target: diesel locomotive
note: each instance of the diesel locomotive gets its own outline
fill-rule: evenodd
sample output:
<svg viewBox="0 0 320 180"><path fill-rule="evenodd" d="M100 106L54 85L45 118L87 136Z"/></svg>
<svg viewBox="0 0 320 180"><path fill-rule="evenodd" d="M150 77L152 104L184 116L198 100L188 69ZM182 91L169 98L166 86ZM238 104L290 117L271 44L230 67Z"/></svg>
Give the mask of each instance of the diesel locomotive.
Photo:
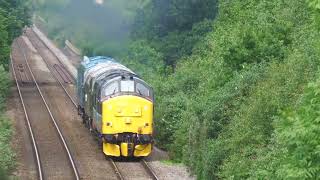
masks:
<svg viewBox="0 0 320 180"><path fill-rule="evenodd" d="M123 157L144 157L149 155L152 151L153 139L153 110L154 97L152 88L136 74L132 71L112 58L106 57L99 56L95 57L85 57L78 68L77 79L78 114L82 116L83 122L97 137L102 147L103 152L106 156Z"/></svg>

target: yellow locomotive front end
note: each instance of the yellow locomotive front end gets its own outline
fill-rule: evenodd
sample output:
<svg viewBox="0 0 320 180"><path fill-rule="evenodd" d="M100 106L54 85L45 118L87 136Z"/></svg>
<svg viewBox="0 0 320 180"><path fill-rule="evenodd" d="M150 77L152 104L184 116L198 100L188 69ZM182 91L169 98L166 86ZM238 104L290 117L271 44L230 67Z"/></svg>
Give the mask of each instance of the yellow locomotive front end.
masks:
<svg viewBox="0 0 320 180"><path fill-rule="evenodd" d="M145 157L151 154L153 142L153 116L154 96L152 88L143 80L131 70L117 62L113 59L108 57L97 56L92 58L85 57L78 69L77 85L78 113L82 117L83 123L97 139L99 144L103 146L103 151L106 156L122 157Z"/></svg>
<svg viewBox="0 0 320 180"><path fill-rule="evenodd" d="M152 150L153 138L152 136L153 130L153 101L142 96L134 95L121 95L109 99L102 102L102 122L103 146L103 151L107 156L124 157L144 157L149 156Z"/></svg>

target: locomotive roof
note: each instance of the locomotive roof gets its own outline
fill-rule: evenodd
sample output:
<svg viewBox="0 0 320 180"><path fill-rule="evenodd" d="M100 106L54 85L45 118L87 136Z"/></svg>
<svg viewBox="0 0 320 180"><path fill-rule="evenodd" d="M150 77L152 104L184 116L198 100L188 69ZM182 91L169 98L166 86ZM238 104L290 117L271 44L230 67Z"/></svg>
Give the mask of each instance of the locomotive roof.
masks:
<svg viewBox="0 0 320 180"><path fill-rule="evenodd" d="M104 71L101 73L100 73L93 78L92 79L92 84L98 83L97 84L100 86L106 81L113 78L117 76L125 76L123 75L134 77L138 77L137 75L130 71L128 71L120 69L110 69L106 71Z"/></svg>
<svg viewBox="0 0 320 180"><path fill-rule="evenodd" d="M92 87L91 87L93 92L93 87L94 89L96 85L98 88L99 89L105 86L108 82L117 78L121 79L123 77L133 77L138 78L138 76L134 74L126 72L127 71L117 70L111 70L107 72L102 74L101 75L94 78L92 84L91 82Z"/></svg>
<svg viewBox="0 0 320 180"><path fill-rule="evenodd" d="M135 75L136 77L135 73L128 68L121 64L117 62L113 59L107 57L100 56L96 57L93 57L89 58L85 57L83 62L81 64L84 69L84 77L83 82L87 85L92 86L97 81L99 81L105 78L108 78L117 72L117 74L121 75L124 74L128 74Z"/></svg>
<svg viewBox="0 0 320 180"><path fill-rule="evenodd" d="M105 62L111 62L118 63L114 59L110 57L100 56L95 56L97 57L93 57L87 58L89 57L84 57L84 59L81 63L81 65L85 70L89 69L93 67L97 64Z"/></svg>
<svg viewBox="0 0 320 180"><path fill-rule="evenodd" d="M85 57L83 62L80 64L83 66L84 70L84 83L88 85L91 85L97 83L101 86L109 79L118 76L129 76L134 77L139 79L146 84L148 84L146 82L139 78L139 76L137 75L131 70L123 65L119 63L115 60L113 58L101 56L98 56L94 57Z"/></svg>
<svg viewBox="0 0 320 180"><path fill-rule="evenodd" d="M116 70L133 74L135 73L131 71L131 70L122 65L118 63L110 62L106 62L108 63L102 63L98 64L95 66L87 70L86 71L84 74L84 82L88 84L90 83L91 79L94 79L102 74L106 74L106 75L112 71L112 70Z"/></svg>

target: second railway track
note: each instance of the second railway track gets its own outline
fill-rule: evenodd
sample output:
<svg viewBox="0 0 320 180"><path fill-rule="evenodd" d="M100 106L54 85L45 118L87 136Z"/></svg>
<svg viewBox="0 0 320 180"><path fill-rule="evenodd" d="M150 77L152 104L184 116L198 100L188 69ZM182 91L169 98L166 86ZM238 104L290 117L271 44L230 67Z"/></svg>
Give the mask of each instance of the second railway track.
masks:
<svg viewBox="0 0 320 180"><path fill-rule="evenodd" d="M117 179L117 175L112 171L112 167L106 162L102 154L99 150L89 133L81 123L80 119L77 115L76 103L73 98L74 96L73 88L72 84L66 82L59 78L59 74L53 73L55 70L52 65L56 63L55 59L56 57L42 43L31 31L27 33L34 36L29 37L31 45L36 49L36 53L29 51L29 55L37 62L34 62L37 66L41 66L40 71L47 71L47 77L41 78L42 72L36 74L44 81L50 81L50 83L55 85L48 88L44 89L49 98L50 103L49 104L52 108L54 112L59 118L59 122L72 151L74 154L77 161L78 168L81 174L81 178L86 179ZM30 47L25 43L24 45L30 50ZM39 67L33 67L36 69Z"/></svg>
<svg viewBox="0 0 320 180"><path fill-rule="evenodd" d="M26 54L19 44L19 39L14 44L15 47L12 54L12 68L18 89L21 101L23 105L34 148L36 158L36 162L38 169L39 179L80 179L78 171L68 146L56 121L50 109L39 85L30 67ZM18 68L24 66L24 75L30 79L29 85L25 86L22 79L18 79L17 74Z"/></svg>

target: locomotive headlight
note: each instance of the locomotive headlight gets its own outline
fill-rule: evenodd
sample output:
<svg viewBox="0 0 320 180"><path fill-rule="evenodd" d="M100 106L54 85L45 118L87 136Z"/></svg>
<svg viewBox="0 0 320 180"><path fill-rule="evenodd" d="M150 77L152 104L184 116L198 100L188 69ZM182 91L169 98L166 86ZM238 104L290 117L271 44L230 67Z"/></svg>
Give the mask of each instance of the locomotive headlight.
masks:
<svg viewBox="0 0 320 180"><path fill-rule="evenodd" d="M112 127L112 122L108 122L107 121L106 126L108 126Z"/></svg>

